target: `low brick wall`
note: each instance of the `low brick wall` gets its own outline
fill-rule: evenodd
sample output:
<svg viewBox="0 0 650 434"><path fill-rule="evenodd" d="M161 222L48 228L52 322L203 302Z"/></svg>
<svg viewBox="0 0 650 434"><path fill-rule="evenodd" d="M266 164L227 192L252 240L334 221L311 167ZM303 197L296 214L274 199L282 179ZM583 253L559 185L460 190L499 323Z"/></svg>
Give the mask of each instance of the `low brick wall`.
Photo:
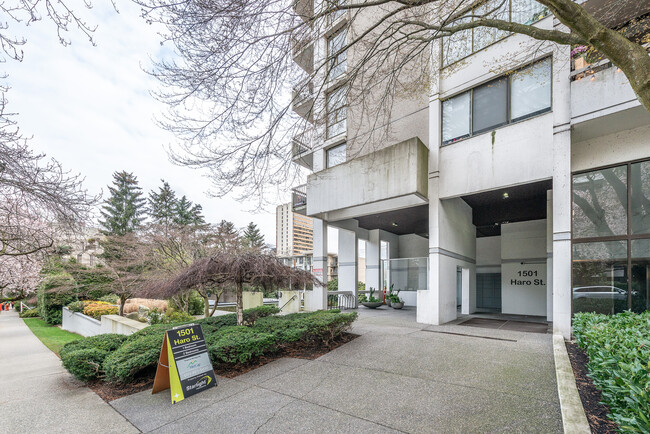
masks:
<svg viewBox="0 0 650 434"><path fill-rule="evenodd" d="M68 331L79 334L85 337L98 335L98 334L102 333L101 328L101 323L100 321L81 313L71 311L66 307L62 307L62 329Z"/></svg>
<svg viewBox="0 0 650 434"><path fill-rule="evenodd" d="M130 335L148 326L148 323L144 323L134 320L117 315L103 315L101 318L101 333L113 333L126 335Z"/></svg>

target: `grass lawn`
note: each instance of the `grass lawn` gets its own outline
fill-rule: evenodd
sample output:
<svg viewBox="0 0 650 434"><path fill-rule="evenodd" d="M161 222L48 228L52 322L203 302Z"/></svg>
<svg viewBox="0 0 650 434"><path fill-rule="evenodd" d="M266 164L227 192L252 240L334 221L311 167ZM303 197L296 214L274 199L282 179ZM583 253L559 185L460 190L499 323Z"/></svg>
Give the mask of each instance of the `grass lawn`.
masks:
<svg viewBox="0 0 650 434"><path fill-rule="evenodd" d="M69 342L82 338L83 336L63 330L58 327L47 324L46 322L39 318L24 318L23 320L33 333L39 339L52 351L58 355L59 352L63 345Z"/></svg>

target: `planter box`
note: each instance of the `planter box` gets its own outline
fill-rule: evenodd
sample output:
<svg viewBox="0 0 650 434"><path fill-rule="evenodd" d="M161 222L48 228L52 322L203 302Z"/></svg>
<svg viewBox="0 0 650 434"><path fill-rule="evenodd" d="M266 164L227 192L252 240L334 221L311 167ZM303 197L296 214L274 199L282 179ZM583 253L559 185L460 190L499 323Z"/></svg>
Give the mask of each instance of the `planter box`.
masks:
<svg viewBox="0 0 650 434"><path fill-rule="evenodd" d="M264 305L263 304L263 292L253 292L243 291L243 309L248 309Z"/></svg>
<svg viewBox="0 0 650 434"><path fill-rule="evenodd" d="M101 328L101 323L100 321L81 313L71 311L66 307L62 307L62 329L68 331L79 334L85 337L94 336L102 333Z"/></svg>
<svg viewBox="0 0 650 434"><path fill-rule="evenodd" d="M117 315L103 315L101 318L101 333L113 333L126 335L130 335L144 328L148 327L148 323L144 323L124 317Z"/></svg>

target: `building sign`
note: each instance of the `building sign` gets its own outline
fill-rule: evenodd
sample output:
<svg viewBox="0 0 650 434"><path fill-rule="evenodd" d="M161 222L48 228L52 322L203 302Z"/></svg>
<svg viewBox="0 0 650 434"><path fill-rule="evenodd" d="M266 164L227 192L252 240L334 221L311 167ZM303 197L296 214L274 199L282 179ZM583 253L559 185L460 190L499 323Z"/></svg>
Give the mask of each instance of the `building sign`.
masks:
<svg viewBox="0 0 650 434"><path fill-rule="evenodd" d="M547 281L547 268L546 263L511 262L513 263L502 263L502 297L502 313L527 315L546 316L547 314L546 304L547 300L547 293L546 289Z"/></svg>
<svg viewBox="0 0 650 434"><path fill-rule="evenodd" d="M190 396L216 386L217 382L210 360L201 326L196 324L190 324L166 331L163 342L152 392L157 393L170 387L172 405Z"/></svg>
<svg viewBox="0 0 650 434"><path fill-rule="evenodd" d="M322 278L323 274L323 269L321 268L313 268L313 270L312 271L315 276L319 278Z"/></svg>

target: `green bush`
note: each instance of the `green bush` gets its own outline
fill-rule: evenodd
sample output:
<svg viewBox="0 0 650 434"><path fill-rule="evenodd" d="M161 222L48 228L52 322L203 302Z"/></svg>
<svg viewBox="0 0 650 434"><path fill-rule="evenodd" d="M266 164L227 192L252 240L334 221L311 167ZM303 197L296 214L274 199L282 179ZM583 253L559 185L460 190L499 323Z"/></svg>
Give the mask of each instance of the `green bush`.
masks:
<svg viewBox="0 0 650 434"><path fill-rule="evenodd" d="M83 381L87 381L99 378L103 375L103 362L110 353L106 351L94 348L82 349L66 353L65 357L62 356L62 364L70 373L78 379Z"/></svg>
<svg viewBox="0 0 650 434"><path fill-rule="evenodd" d="M81 313L82 313L86 305L89 304L89 301L84 301L79 300L69 303L66 307L70 310L74 312Z"/></svg>
<svg viewBox="0 0 650 434"><path fill-rule="evenodd" d="M273 305L263 305L253 308L244 310L243 313L244 322L247 324L253 324L260 318L267 317L279 313L280 309Z"/></svg>
<svg viewBox="0 0 650 434"><path fill-rule="evenodd" d="M128 338L128 336L117 334L102 334L84 338L65 344L59 352L60 357L63 358L68 353L69 353L84 349L98 349L109 352L117 350Z"/></svg>
<svg viewBox="0 0 650 434"><path fill-rule="evenodd" d="M589 358L588 369L595 385L602 391L602 401L609 407L611 419L617 423L622 432L650 432L650 312L635 314L630 311L611 316L589 313L579 313L574 316L573 329L578 345L585 350Z"/></svg>
<svg viewBox="0 0 650 434"><path fill-rule="evenodd" d="M103 362L110 353L118 349L127 338L125 335L113 334L102 334L95 336L89 337L70 342L64 345L59 353L64 367L77 378L84 381L88 381L104 376Z"/></svg>
<svg viewBox="0 0 650 434"><path fill-rule="evenodd" d="M299 341L310 344L328 346L335 339L348 330L352 323L357 318L357 313L347 313L343 314L330 311L321 311L312 313L297 313L284 316L279 316L262 318L258 320L254 327L261 331L273 334L279 343L287 343Z"/></svg>
<svg viewBox="0 0 650 434"><path fill-rule="evenodd" d="M47 323L52 325L61 323L62 319L62 307L67 305L77 299L76 294L67 292L74 284L74 280L68 274L55 274L46 277L41 283L37 291L37 304L40 317Z"/></svg>
<svg viewBox="0 0 650 434"><path fill-rule="evenodd" d="M29 310L25 309L22 313L19 314L20 318L31 318L38 317L39 315L39 313L37 309L33 309Z"/></svg>
<svg viewBox="0 0 650 434"><path fill-rule="evenodd" d="M276 343L274 335L256 330L252 328L237 326L223 328L214 333L210 334L206 340L211 360L215 364L227 363L228 364L244 364L266 353L273 352L276 348Z"/></svg>
<svg viewBox="0 0 650 434"><path fill-rule="evenodd" d="M192 291L189 298L188 303L188 313L191 315L203 315L204 313L205 302L203 298L199 295L197 291Z"/></svg>
<svg viewBox="0 0 650 434"><path fill-rule="evenodd" d="M133 340L129 339L115 351L110 354L104 361L103 366L107 381L111 382L122 383L132 379L139 374L148 369L152 369L156 367L162 345L164 332L160 333L154 333L147 335L141 336Z"/></svg>
<svg viewBox="0 0 650 434"><path fill-rule="evenodd" d="M107 302L114 305L120 303L120 300L118 296L114 294L108 294L101 297L97 298L98 301L102 301Z"/></svg>

